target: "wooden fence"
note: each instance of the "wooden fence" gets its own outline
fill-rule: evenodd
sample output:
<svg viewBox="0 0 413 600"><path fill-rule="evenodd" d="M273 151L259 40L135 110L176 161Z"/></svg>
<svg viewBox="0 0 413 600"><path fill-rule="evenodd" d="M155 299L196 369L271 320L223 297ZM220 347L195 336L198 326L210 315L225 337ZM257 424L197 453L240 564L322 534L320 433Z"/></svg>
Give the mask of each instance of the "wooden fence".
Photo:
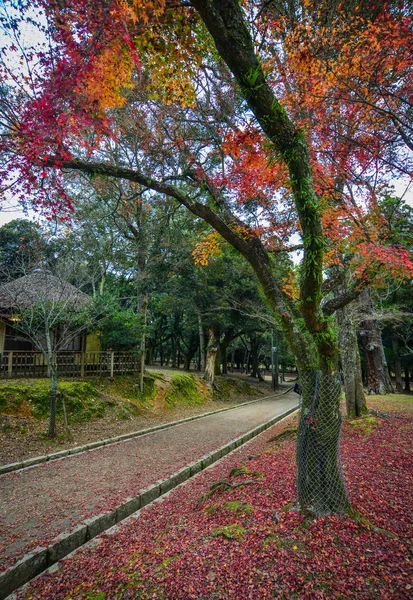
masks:
<svg viewBox="0 0 413 600"><path fill-rule="evenodd" d="M90 376L107 376L112 377L116 375L131 374L139 371L139 354L135 352L87 352L66 351L57 353L58 376L80 378ZM27 378L48 377L47 361L42 353L34 351L5 351L0 357L0 378Z"/></svg>

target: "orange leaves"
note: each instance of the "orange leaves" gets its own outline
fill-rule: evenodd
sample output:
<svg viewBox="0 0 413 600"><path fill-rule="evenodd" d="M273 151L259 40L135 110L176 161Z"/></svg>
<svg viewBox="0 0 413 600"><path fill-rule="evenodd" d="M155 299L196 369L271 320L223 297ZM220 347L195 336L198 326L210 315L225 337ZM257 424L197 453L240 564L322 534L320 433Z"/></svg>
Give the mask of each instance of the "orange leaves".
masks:
<svg viewBox="0 0 413 600"><path fill-rule="evenodd" d="M118 47L117 42L112 42L112 44L108 45L96 59L92 62L91 67L78 86L78 90L82 95L89 106L95 111L98 109L102 110L116 108L124 105L126 100L123 93L125 89L133 87L132 78L133 63L131 62L129 54L125 47Z"/></svg>
<svg viewBox="0 0 413 600"><path fill-rule="evenodd" d="M203 240L197 243L192 253L195 265L200 266L208 266L210 257L216 257L222 255L221 245L223 241L221 237L216 231L208 234L203 238Z"/></svg>
<svg viewBox="0 0 413 600"><path fill-rule="evenodd" d="M124 0L119 0L118 4L122 14L125 19L129 19L134 23L142 22L142 23L147 24L158 18L164 13L166 4L165 0L151 0L147 1L137 0L128 1Z"/></svg>
<svg viewBox="0 0 413 600"><path fill-rule="evenodd" d="M300 296L300 292L298 280L297 273L296 271L290 271L287 277L282 278L284 283L279 286L281 290L294 300L298 300Z"/></svg>

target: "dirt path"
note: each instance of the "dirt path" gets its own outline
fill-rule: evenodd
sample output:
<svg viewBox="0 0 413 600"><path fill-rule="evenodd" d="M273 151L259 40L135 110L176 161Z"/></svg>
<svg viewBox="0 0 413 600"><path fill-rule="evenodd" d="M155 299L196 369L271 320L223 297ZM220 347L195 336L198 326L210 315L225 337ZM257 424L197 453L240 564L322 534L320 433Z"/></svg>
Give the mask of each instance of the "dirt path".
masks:
<svg viewBox="0 0 413 600"><path fill-rule="evenodd" d="M240 404L271 395L273 392L268 383L263 383L244 375L232 374L230 379L241 379L251 386L250 393L233 393L229 400L210 400L200 404L190 406L183 404L163 411L149 410L137 415L120 413L121 402L114 406L107 406L104 417L83 422L70 422L70 434L69 439L65 431L63 423L58 421L58 436L53 440L49 439L46 434L48 427L48 420L29 417L15 416L0 414L0 465L18 462L42 455L46 455L68 449L74 446L80 446L113 437L154 427L170 422L225 408L235 404ZM174 375L185 373L178 370L158 369L168 374L171 379Z"/></svg>
<svg viewBox="0 0 413 600"><path fill-rule="evenodd" d="M175 472L182 467L255 427L297 405L297 395L291 392L283 396L266 400L176 426L124 442L100 448L12 473L0 476L0 567L4 568L14 563L26 552L39 545L47 545L59 534L70 529L90 517L115 508L128 497L135 496L148 485Z"/></svg>

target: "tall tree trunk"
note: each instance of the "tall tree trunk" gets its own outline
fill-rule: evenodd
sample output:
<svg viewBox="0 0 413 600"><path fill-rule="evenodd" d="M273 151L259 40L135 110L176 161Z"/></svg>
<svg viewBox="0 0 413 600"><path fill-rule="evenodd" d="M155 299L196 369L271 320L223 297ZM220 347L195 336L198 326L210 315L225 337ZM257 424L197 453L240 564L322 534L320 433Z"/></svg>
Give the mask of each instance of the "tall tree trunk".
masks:
<svg viewBox="0 0 413 600"><path fill-rule="evenodd" d="M373 304L371 298L370 290L366 289L361 293L359 301L359 305L365 316L367 316L360 324L360 338L366 360L367 380L368 393L385 394L394 392L389 375L382 342L381 331L376 320L373 317Z"/></svg>
<svg viewBox="0 0 413 600"><path fill-rule="evenodd" d="M396 383L396 391L403 394L402 370L400 356L399 343L397 337L393 332L391 336L392 346L394 357L394 367Z"/></svg>
<svg viewBox="0 0 413 600"><path fill-rule="evenodd" d="M339 444L342 419L340 409L341 386L338 376L314 371L300 372L300 380L302 388L302 402L297 439L297 477L298 499L301 509L317 515L348 512L350 505L341 470L339 456Z"/></svg>
<svg viewBox="0 0 413 600"><path fill-rule="evenodd" d="M224 375L228 374L228 358L227 354L228 348L227 346L221 345L221 350L222 370L222 374Z"/></svg>
<svg viewBox="0 0 413 600"><path fill-rule="evenodd" d="M251 371L250 376L256 378L260 378L259 369L259 352L258 354L259 346L259 342L257 337L255 333L250 336L251 358Z"/></svg>
<svg viewBox="0 0 413 600"><path fill-rule="evenodd" d="M56 364L52 364L50 372L51 373L50 388L50 412L48 434L49 437L54 438L56 435L56 421L57 403L56 399L57 395L57 368L56 361L53 355L50 359Z"/></svg>
<svg viewBox="0 0 413 600"><path fill-rule="evenodd" d="M183 352L184 360L184 364L183 369L186 371L190 371L191 365L192 360L197 350L197 347L192 346L186 351L185 351L181 349L182 354Z"/></svg>
<svg viewBox="0 0 413 600"><path fill-rule="evenodd" d="M56 437L56 406L57 384L57 357L52 345L52 332L46 327L45 333L46 347L47 349L46 356L48 367L48 376L50 376L50 408L49 421L48 436L52 438Z"/></svg>
<svg viewBox="0 0 413 600"><path fill-rule="evenodd" d="M220 347L218 341L217 344L217 350L214 367L215 372L215 376L219 376L222 374L221 371L221 352Z"/></svg>
<svg viewBox="0 0 413 600"><path fill-rule="evenodd" d="M142 305L143 315L143 320L142 335L140 349L140 391L143 395L144 387L145 360L146 344L146 334L147 318L148 300L148 296L145 294Z"/></svg>
<svg viewBox="0 0 413 600"><path fill-rule="evenodd" d="M215 336L215 332L213 327L209 327L209 340L207 348L206 366L203 378L212 384L215 378L215 365L218 349L217 340Z"/></svg>
<svg viewBox="0 0 413 600"><path fill-rule="evenodd" d="M199 338L200 360L200 366L201 372L205 372L206 368L206 361L205 338L205 334L203 325L202 321L202 317L200 312L197 313L198 321Z"/></svg>
<svg viewBox="0 0 413 600"><path fill-rule="evenodd" d="M357 334L352 312L351 305L336 311L337 320L339 328L339 343L342 369L343 371L346 402L347 416L352 417L360 416L368 413L362 379L360 355L357 340Z"/></svg>
<svg viewBox="0 0 413 600"><path fill-rule="evenodd" d="M173 334L171 337L171 368L176 368L177 364L177 349L176 336Z"/></svg>
<svg viewBox="0 0 413 600"><path fill-rule="evenodd" d="M234 368L235 352L235 348L233 348L231 355L231 372L234 372Z"/></svg>
<svg viewBox="0 0 413 600"><path fill-rule="evenodd" d="M409 369L406 365L405 370L405 390L403 390L407 393L409 393L411 392L409 374Z"/></svg>

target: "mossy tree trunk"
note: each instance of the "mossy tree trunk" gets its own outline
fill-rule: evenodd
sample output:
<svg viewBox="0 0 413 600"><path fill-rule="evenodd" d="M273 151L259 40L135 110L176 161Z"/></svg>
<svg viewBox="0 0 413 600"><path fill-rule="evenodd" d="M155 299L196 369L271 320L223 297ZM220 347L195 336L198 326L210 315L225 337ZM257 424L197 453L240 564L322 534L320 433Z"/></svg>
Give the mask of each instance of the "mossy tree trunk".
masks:
<svg viewBox="0 0 413 600"><path fill-rule="evenodd" d="M343 480L339 456L339 448L342 417L340 411L341 384L337 375L322 373L316 370L300 372L300 380L302 388L302 402L297 441L297 487L299 504L305 511L309 511L317 515L348 512L350 504Z"/></svg>

